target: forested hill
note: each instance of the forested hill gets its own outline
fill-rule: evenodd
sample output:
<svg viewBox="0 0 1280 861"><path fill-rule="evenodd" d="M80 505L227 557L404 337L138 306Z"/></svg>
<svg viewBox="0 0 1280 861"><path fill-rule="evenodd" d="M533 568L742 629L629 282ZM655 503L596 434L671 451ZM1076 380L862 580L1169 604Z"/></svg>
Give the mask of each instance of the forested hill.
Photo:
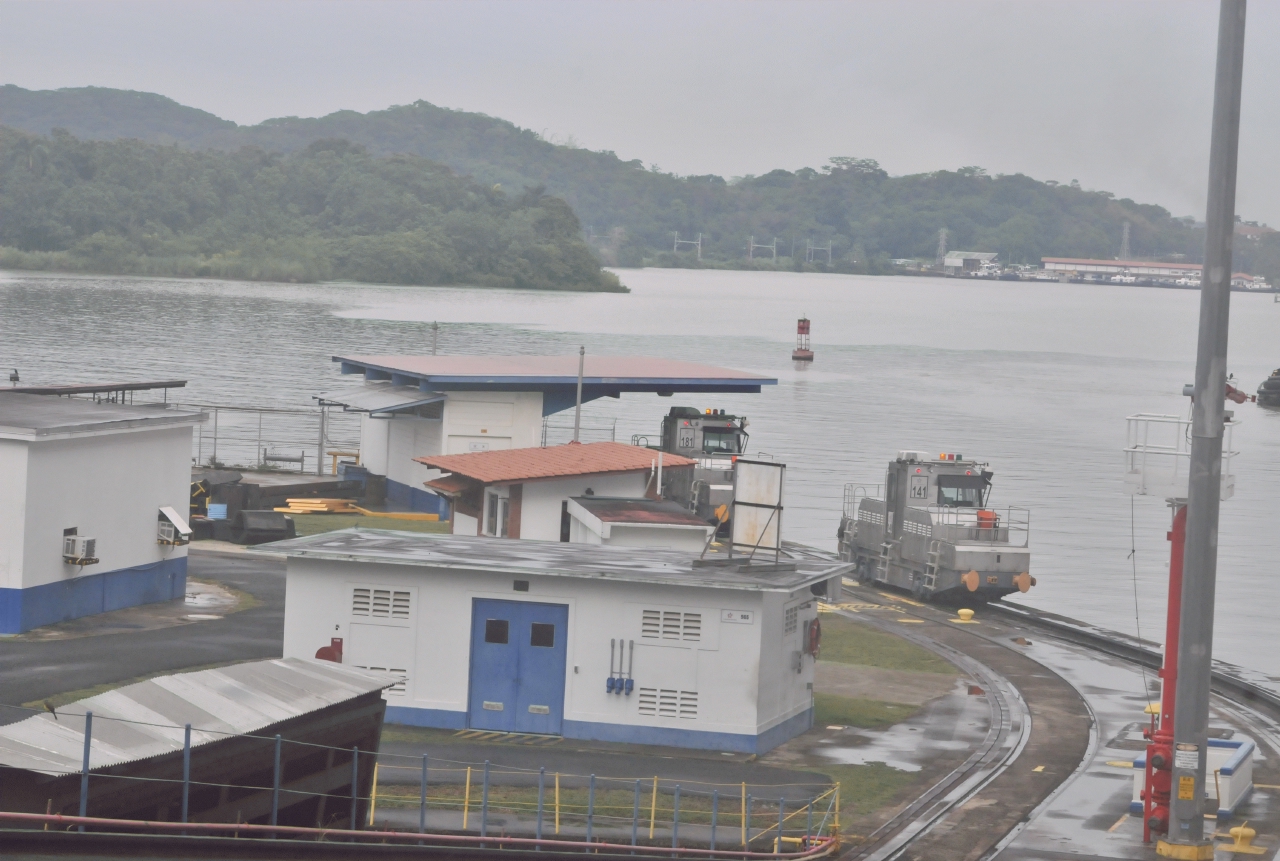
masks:
<svg viewBox="0 0 1280 861"><path fill-rule="evenodd" d="M61 128L46 138L0 127L0 267L122 273L303 281L336 279L426 285L457 283L556 290L623 290L616 276L602 270L583 239L579 222L565 201L531 188L513 194L457 175L444 166L411 154L377 158L345 140L320 140L288 155L254 148L198 151L132 140L82 141Z"/></svg>
<svg viewBox="0 0 1280 861"><path fill-rule="evenodd" d="M892 258L934 258L940 228L948 229L948 248L997 251L1006 262L1037 263L1042 256L1116 257L1125 221L1130 222L1130 251L1135 257L1199 259L1204 236L1187 220L1175 218L1162 208L1067 184L1040 181L1021 175L989 176L976 167L891 178L870 159L838 158L823 166L727 181L716 175L680 177L617 156L554 143L502 119L419 103L363 114L345 110L318 119L282 118L242 127L157 95L95 88L32 92L8 85L0 88L0 123L44 135L59 127L91 140L133 137L149 142L234 151L246 145L279 152L302 152L316 140L341 138L364 147L372 155L411 154L439 162L487 187L498 184L512 193L534 186L565 199L593 236L590 242L606 263L621 265L699 265L691 251L672 254L673 233L687 240L703 234L703 265L743 265L749 236L768 245L777 236L780 265L802 268L805 247L831 245L832 268L844 271L885 272ZM1280 276L1280 233L1256 243L1239 243L1240 267ZM825 268L825 253L813 256Z"/></svg>

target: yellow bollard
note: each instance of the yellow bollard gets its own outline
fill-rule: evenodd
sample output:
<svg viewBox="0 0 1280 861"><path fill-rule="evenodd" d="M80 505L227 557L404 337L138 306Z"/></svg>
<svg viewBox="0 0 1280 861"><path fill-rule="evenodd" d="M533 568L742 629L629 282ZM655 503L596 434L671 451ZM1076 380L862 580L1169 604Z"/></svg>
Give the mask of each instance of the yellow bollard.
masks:
<svg viewBox="0 0 1280 861"><path fill-rule="evenodd" d="M368 824L369 828L374 825L376 802L376 796L378 781L379 765L375 760L375 765L373 773Z"/></svg>
<svg viewBox="0 0 1280 861"><path fill-rule="evenodd" d="M462 828L467 831L468 824L469 806L469 801L471 782L471 767L467 766L464 796L464 812Z"/></svg>
<svg viewBox="0 0 1280 861"><path fill-rule="evenodd" d="M1247 821L1238 826L1232 827L1228 832L1233 839L1233 843L1229 845L1220 845L1215 848L1228 852L1244 854L1262 854L1269 850L1253 846L1252 842L1256 835L1255 829L1248 827Z"/></svg>
<svg viewBox="0 0 1280 861"><path fill-rule="evenodd" d="M653 780L653 784L651 804L651 814L649 834L649 838L652 840L654 836L656 812L656 807L658 787L658 778L656 775Z"/></svg>
<svg viewBox="0 0 1280 861"><path fill-rule="evenodd" d="M554 788L555 827L555 833L560 834L560 789L559 772L555 773Z"/></svg>
<svg viewBox="0 0 1280 861"><path fill-rule="evenodd" d="M835 789L834 814L834 836L839 839L840 831L839 819L840 811L840 783L837 781Z"/></svg>

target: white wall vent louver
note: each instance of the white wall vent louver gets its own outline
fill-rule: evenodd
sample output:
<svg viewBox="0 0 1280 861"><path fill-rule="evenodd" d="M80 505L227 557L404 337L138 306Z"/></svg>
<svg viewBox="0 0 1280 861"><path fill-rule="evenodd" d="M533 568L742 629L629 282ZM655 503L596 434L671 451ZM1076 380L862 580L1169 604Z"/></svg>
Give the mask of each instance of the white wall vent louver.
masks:
<svg viewBox="0 0 1280 861"><path fill-rule="evenodd" d="M355 616L409 620L411 615L411 592L367 587L353 587L351 613Z"/></svg>
<svg viewBox="0 0 1280 861"><path fill-rule="evenodd" d="M673 611L643 610L641 622L641 638L693 641L701 641L701 613Z"/></svg>

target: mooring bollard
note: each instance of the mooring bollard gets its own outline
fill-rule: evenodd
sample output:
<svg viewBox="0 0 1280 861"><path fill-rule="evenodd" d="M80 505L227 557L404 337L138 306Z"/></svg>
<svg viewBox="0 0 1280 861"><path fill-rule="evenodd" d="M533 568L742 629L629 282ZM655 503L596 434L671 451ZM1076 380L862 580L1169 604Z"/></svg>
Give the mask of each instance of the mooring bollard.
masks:
<svg viewBox="0 0 1280 861"><path fill-rule="evenodd" d="M79 817L87 817L91 742L92 736L92 711L86 711L85 716L82 772L80 792ZM84 833L84 825L78 827L79 832Z"/></svg>
<svg viewBox="0 0 1280 861"><path fill-rule="evenodd" d="M681 787L678 783L674 788L673 803L673 821L672 844L673 849L678 847L678 835L679 817L680 797Z"/></svg>
<svg viewBox="0 0 1280 861"><path fill-rule="evenodd" d="M183 772L183 785L181 811L181 822L187 824L189 815L189 795L191 772L191 724L187 723L184 729Z"/></svg>
<svg viewBox="0 0 1280 861"><path fill-rule="evenodd" d="M273 779L270 823L273 827L278 824L278 814L281 772L281 754L282 738L278 733L274 738Z"/></svg>
<svg viewBox="0 0 1280 861"><path fill-rule="evenodd" d="M709 849L714 852L716 848L716 837L718 813L718 789L713 789L712 798Z"/></svg>
<svg viewBox="0 0 1280 861"><path fill-rule="evenodd" d="M638 821L640 800L641 788L641 782L638 778L635 782L634 795L631 845L635 847L638 843Z"/></svg>
<svg viewBox="0 0 1280 861"><path fill-rule="evenodd" d="M594 774L589 775L589 785L585 843L592 843L592 837L594 810L595 782L596 778Z"/></svg>
<svg viewBox="0 0 1280 861"><path fill-rule="evenodd" d="M351 796L350 807L350 819L349 826L352 831L358 829L358 819L357 815L358 805L358 770L359 750L358 746L352 748L352 763L350 792Z"/></svg>
<svg viewBox="0 0 1280 861"><path fill-rule="evenodd" d="M480 830L480 836L483 837L487 836L487 819L489 792L490 768L490 761L486 760L484 766L482 789L481 821ZM484 843L480 846L484 849Z"/></svg>
<svg viewBox="0 0 1280 861"><path fill-rule="evenodd" d="M428 755L424 754L422 758L422 768L420 792L419 833L425 833L426 827L427 794L428 782Z"/></svg>

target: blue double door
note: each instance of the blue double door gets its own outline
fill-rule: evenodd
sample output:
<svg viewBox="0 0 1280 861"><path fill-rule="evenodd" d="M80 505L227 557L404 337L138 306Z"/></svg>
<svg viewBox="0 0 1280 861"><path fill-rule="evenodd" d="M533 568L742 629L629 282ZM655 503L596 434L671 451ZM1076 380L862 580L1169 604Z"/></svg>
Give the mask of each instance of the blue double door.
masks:
<svg viewBox="0 0 1280 861"><path fill-rule="evenodd" d="M561 734L566 668L568 607L563 605L474 598L471 639L469 721L470 728L494 731Z"/></svg>

